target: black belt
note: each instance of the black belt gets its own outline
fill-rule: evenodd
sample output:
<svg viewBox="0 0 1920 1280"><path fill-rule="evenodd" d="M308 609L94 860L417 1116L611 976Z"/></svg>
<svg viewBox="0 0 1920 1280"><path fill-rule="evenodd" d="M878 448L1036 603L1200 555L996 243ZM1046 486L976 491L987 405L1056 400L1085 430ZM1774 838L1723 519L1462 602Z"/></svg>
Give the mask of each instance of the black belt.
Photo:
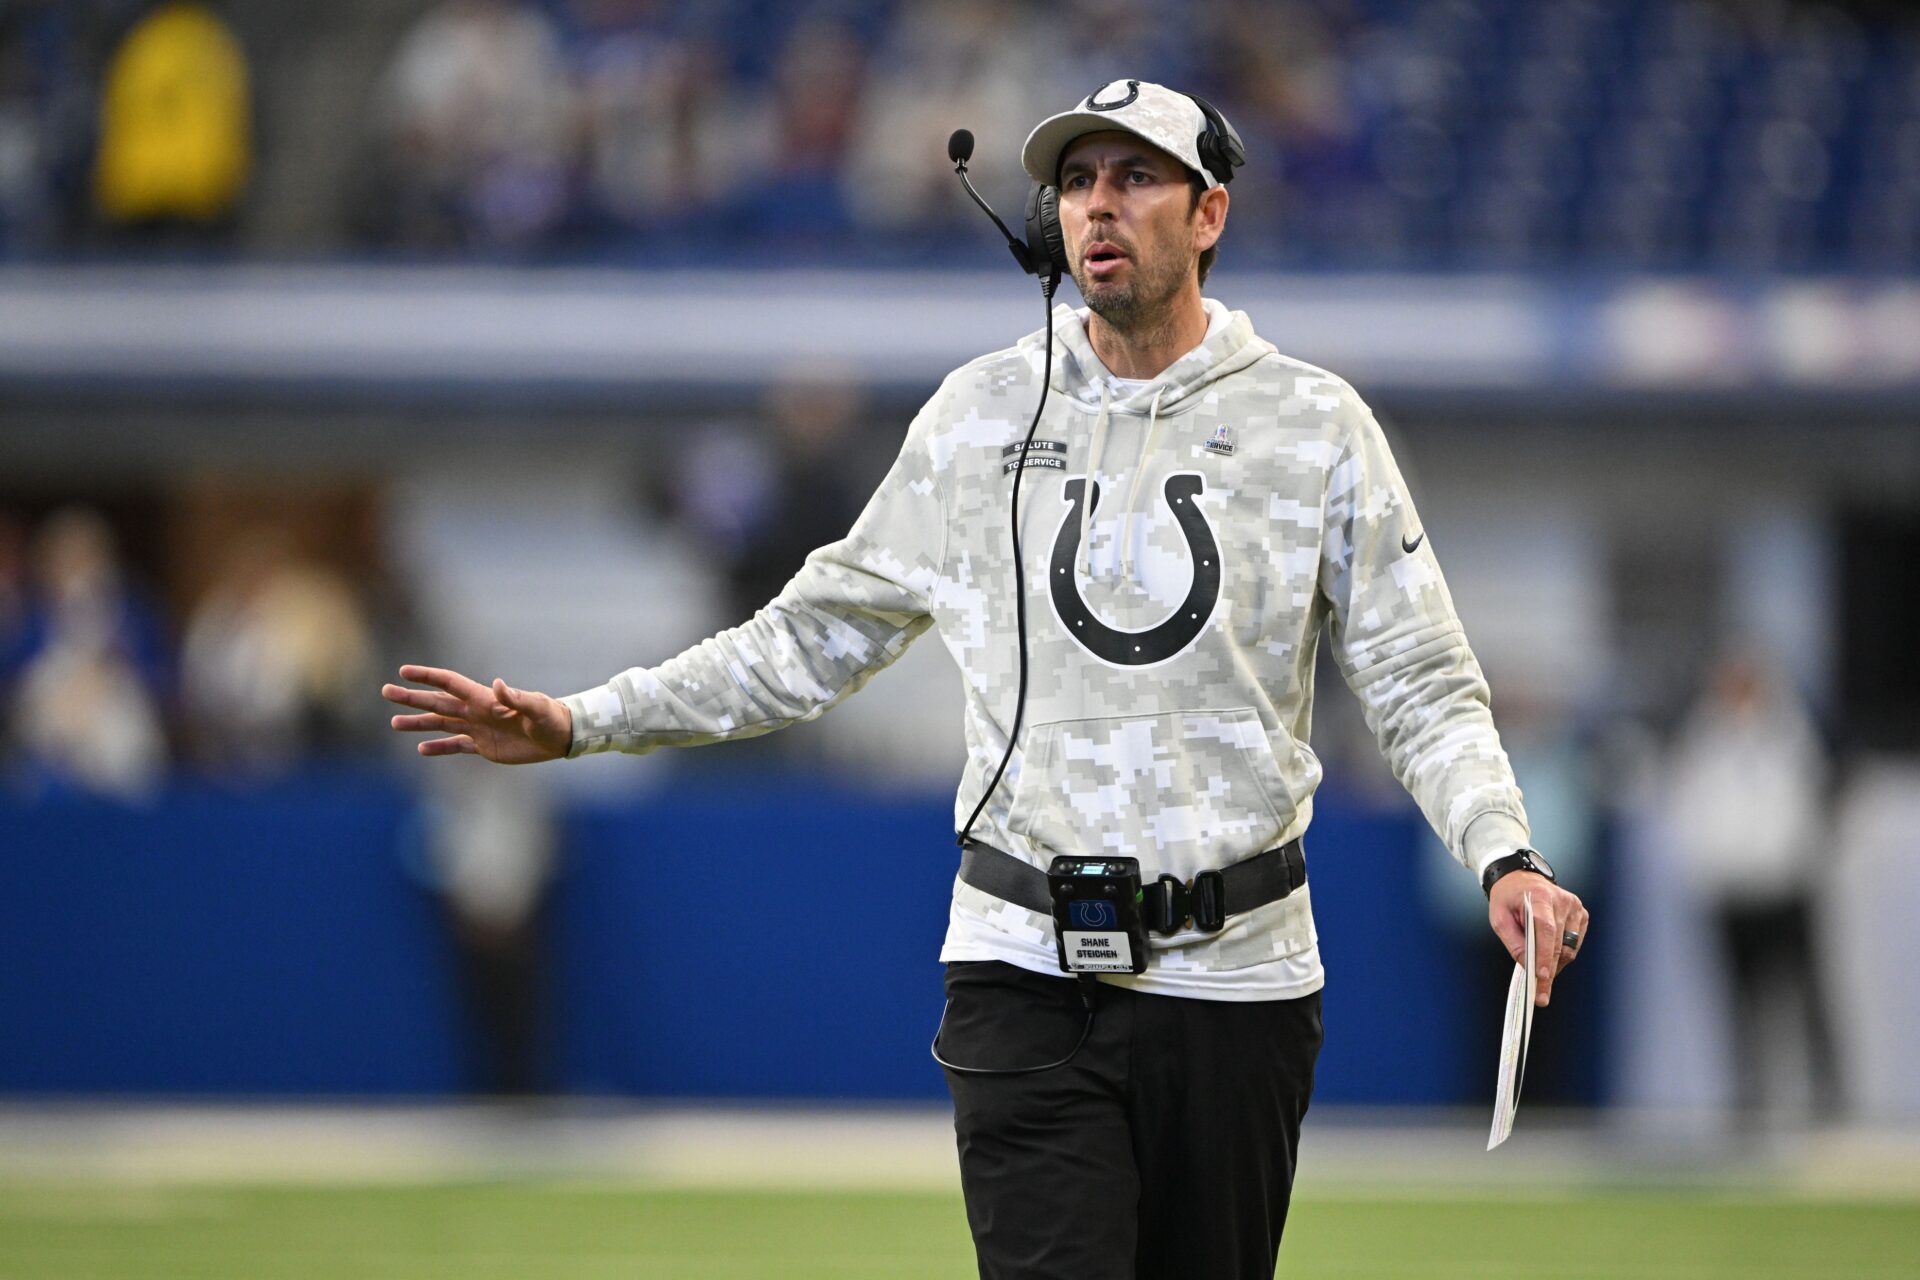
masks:
<svg viewBox="0 0 1920 1280"><path fill-rule="evenodd" d="M1142 908L1150 930L1164 935L1178 932L1190 918L1197 929L1210 932L1222 929L1228 917L1286 898L1306 882L1303 847L1298 839L1220 869L1202 872L1186 882L1164 873L1157 882L1143 886ZM976 889L1039 914L1051 916L1053 909L1046 872L998 848L969 840L964 847L959 874L961 880Z"/></svg>

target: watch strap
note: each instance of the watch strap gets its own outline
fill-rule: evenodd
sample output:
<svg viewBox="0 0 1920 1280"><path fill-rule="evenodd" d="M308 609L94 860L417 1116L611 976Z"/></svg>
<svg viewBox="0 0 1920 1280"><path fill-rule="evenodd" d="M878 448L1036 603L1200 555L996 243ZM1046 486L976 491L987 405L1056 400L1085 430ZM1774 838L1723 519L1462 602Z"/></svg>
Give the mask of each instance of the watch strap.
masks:
<svg viewBox="0 0 1920 1280"><path fill-rule="evenodd" d="M1538 858L1535 850L1523 848L1513 853L1494 860L1487 865L1482 876L1483 891L1490 897L1493 885L1502 877L1514 871L1528 871L1542 876L1551 883L1557 882L1550 866Z"/></svg>

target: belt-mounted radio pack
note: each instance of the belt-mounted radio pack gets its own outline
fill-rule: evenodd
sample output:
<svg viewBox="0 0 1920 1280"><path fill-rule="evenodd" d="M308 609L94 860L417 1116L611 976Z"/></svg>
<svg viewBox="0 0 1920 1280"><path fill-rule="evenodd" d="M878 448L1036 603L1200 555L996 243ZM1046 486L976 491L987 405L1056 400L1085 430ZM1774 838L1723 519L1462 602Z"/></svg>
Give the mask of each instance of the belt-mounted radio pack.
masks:
<svg viewBox="0 0 1920 1280"><path fill-rule="evenodd" d="M1134 858L1062 856L1052 859L1047 876L1060 968L1069 973L1144 973L1148 960L1147 931L1139 864Z"/></svg>
<svg viewBox="0 0 1920 1280"><path fill-rule="evenodd" d="M1045 872L1022 859L976 840L963 849L959 877L965 885L1053 919L1060 967L1068 973L1142 973L1146 967L1148 934L1169 936L1191 929L1203 933L1219 932L1235 916L1290 896L1306 883L1302 843L1297 839L1218 869L1201 871L1185 882L1168 873L1144 883L1136 858L1112 856L1056 856Z"/></svg>

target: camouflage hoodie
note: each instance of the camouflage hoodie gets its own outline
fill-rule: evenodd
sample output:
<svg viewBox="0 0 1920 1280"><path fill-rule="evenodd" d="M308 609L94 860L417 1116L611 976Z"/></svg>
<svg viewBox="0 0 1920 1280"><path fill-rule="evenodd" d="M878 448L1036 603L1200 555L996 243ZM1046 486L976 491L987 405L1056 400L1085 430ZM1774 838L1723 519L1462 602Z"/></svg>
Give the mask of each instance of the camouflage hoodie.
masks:
<svg viewBox="0 0 1920 1280"><path fill-rule="evenodd" d="M1208 300L1209 336L1155 379L1133 385L1113 378L1089 346L1083 309L1055 308L1053 384L1020 487L1031 681L1019 744L974 836L1043 867L1059 851L1136 856L1146 880L1220 867L1305 833L1322 767L1308 746L1316 647L1327 620L1339 665L1395 773L1456 857L1473 870L1527 841L1524 809L1489 713L1487 687L1379 425L1350 386L1327 372L1277 354L1245 317ZM1018 685L1009 495L1016 458L1040 388L1044 330L952 372L912 422L898 459L846 539L816 550L786 589L750 620L652 668L634 668L566 700L573 714L573 755L615 749L636 753L754 735L815 716L853 692L932 625L964 674L967 763L955 801L956 828L972 810L1005 748ZM1322 983L1308 890L1233 919L1221 933L1156 937L1148 972L1106 979L1150 991L1229 1000L1305 995ZM956 882L943 960L997 959L1058 973L1049 920Z"/></svg>

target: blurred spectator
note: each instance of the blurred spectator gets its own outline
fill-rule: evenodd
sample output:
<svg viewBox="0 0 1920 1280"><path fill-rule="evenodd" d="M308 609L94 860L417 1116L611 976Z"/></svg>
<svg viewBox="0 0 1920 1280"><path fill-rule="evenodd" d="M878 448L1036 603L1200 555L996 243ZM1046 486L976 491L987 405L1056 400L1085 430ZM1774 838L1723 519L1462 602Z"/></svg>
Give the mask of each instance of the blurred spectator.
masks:
<svg viewBox="0 0 1920 1280"><path fill-rule="evenodd" d="M107 7L42 0L16 0L0 6L0 257L39 254L57 249L77 228L90 222L88 191L95 126L97 88L88 52L107 16Z"/></svg>
<svg viewBox="0 0 1920 1280"><path fill-rule="evenodd" d="M601 235L694 225L705 212L723 202L745 171L740 148L745 129L743 97L729 77L724 50L701 32L676 29L662 0L574 0L571 62L577 91L579 145L583 148L585 231Z"/></svg>
<svg viewBox="0 0 1920 1280"><path fill-rule="evenodd" d="M542 12L513 0L445 0L422 17L404 41L386 75L379 105L377 175L367 191L369 227L381 240L412 247L520 248L537 242L562 222L570 201L569 131L570 91L556 30Z"/></svg>
<svg viewBox="0 0 1920 1280"><path fill-rule="evenodd" d="M813 549L845 537L890 460L890 447L861 448L863 400L854 382L826 371L791 374L767 394L768 431L752 435L720 431L709 433L685 454L683 468L659 478L672 489L654 496L696 533L723 569L727 584L727 626L745 620L778 594Z"/></svg>
<svg viewBox="0 0 1920 1280"><path fill-rule="evenodd" d="M164 0L133 26L110 57L104 81L93 189L97 210L109 225L131 232L198 239L231 229L248 181L252 157L249 75L245 54L225 23L206 5L188 0Z"/></svg>
<svg viewBox="0 0 1920 1280"><path fill-rule="evenodd" d="M524 1095L551 1090L554 1084L546 1026L546 995L551 959L545 912L561 855L560 825L549 783L532 770L515 770L505 776L487 776L474 771L445 773L430 782L423 812L435 884L461 960L461 978L471 1034L468 1076L478 1093Z"/></svg>
<svg viewBox="0 0 1920 1280"><path fill-rule="evenodd" d="M40 114L40 78L31 47L32 29L23 15L0 9L0 254L46 243L49 194L42 164L42 122Z"/></svg>
<svg viewBox="0 0 1920 1280"><path fill-rule="evenodd" d="M1717 932L1733 985L1738 1054L1738 1100L1749 1111L1763 1104L1774 1060L1765 1033L1778 992L1797 997L1815 1107L1825 1113L1836 1108L1839 1088L1811 908L1816 885L1830 873L1834 849L1826 806L1829 765L1824 745L1803 703L1777 672L1752 653L1732 652L1711 672L1707 688L1681 729L1668 762L1667 795L1676 854Z"/></svg>
<svg viewBox="0 0 1920 1280"><path fill-rule="evenodd" d="M865 51L853 29L830 19L810 19L798 24L779 54L764 101L749 136L757 145L735 159L752 180L743 198L737 229L758 243L783 248L805 241L825 242L851 225L841 184L845 160L861 98Z"/></svg>
<svg viewBox="0 0 1920 1280"><path fill-rule="evenodd" d="M69 790L129 801L151 798L161 784L167 760L166 744L157 706L124 659L107 649L83 644L60 644L43 652L27 668L20 683L15 709L15 738L27 761L30 789L45 793Z"/></svg>
<svg viewBox="0 0 1920 1280"><path fill-rule="evenodd" d="M21 754L28 789L42 792L79 791L132 800L148 797L160 783L168 760L158 695L166 680L161 631L156 614L126 580L108 525L94 510L75 507L54 513L38 529L31 551L31 595L20 649L24 655L11 714L13 744Z"/></svg>
<svg viewBox="0 0 1920 1280"><path fill-rule="evenodd" d="M284 535L266 528L239 539L222 573L193 610L185 629L182 651L182 705L194 751L203 764L223 772L255 776L283 771L308 754L336 751L352 744L363 720L364 688L373 678L374 648L364 609L352 585L333 569L296 556Z"/></svg>
<svg viewBox="0 0 1920 1280"><path fill-rule="evenodd" d="M157 695L167 684L169 673L166 639L159 613L143 590L130 581L118 553L112 528L98 512L86 506L70 506L53 512L40 523L30 543L28 559L28 604L22 648L26 662L58 644L76 644L111 650L125 659L142 685Z"/></svg>
<svg viewBox="0 0 1920 1280"><path fill-rule="evenodd" d="M863 398L855 383L824 371L792 375L769 391L767 408L773 430L776 468L761 520L726 567L736 606L746 606L743 618L778 594L812 550L845 537L876 485L890 457L885 449L861 450Z"/></svg>
<svg viewBox="0 0 1920 1280"><path fill-rule="evenodd" d="M849 187L858 193L851 211L865 229L903 233L977 217L958 189L946 151L947 137L959 126L972 130L979 141L977 181L990 200L1015 209L1025 187L1018 164L1019 148L1035 122L1097 86L1077 88L1055 84L1055 67L1069 41L1058 10L1006 0L912 0L903 4L871 60L875 73L862 103L848 171Z"/></svg>
<svg viewBox="0 0 1920 1280"><path fill-rule="evenodd" d="M1208 8L1202 21L1202 51L1199 61L1208 84L1195 87L1204 96L1218 84L1218 105L1242 136L1249 162L1236 178L1233 195L1255 223L1279 226L1283 252L1295 241L1313 245L1338 238L1336 226L1327 225L1326 211L1338 209L1333 218L1351 216L1353 194L1365 171L1364 144L1351 64L1328 10L1345 8L1335 2L1269 4L1243 1ZM1273 38L1251 41L1244 34L1255 29L1273 33ZM1258 255L1260 237L1256 231L1246 248Z"/></svg>
<svg viewBox="0 0 1920 1280"><path fill-rule="evenodd" d="M1199 25L1210 19L1212 6L1192 14L1176 6L1152 5L1143 0L1070 0L1061 7L1066 40L1050 77L1062 96L1085 94L1121 75L1139 76L1204 92L1193 80L1196 51L1191 47Z"/></svg>

